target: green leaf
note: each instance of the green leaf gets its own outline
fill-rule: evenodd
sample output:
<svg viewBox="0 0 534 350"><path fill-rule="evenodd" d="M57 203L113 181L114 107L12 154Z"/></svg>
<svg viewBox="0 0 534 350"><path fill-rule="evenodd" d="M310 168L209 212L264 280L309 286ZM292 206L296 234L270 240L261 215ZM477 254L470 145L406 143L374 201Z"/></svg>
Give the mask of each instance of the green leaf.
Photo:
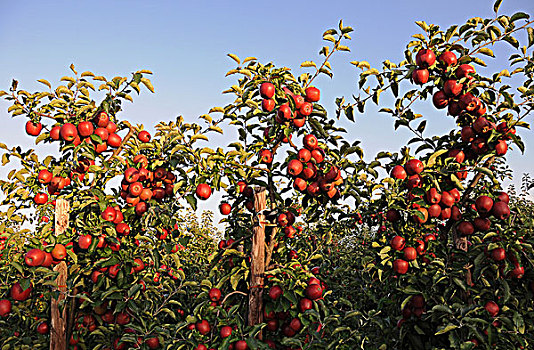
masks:
<svg viewBox="0 0 534 350"><path fill-rule="evenodd" d="M521 12L517 12L510 18L510 22L513 22L520 19L529 19L530 16L528 14Z"/></svg>
<svg viewBox="0 0 534 350"><path fill-rule="evenodd" d="M451 324L450 324L446 326L441 328L438 332L435 333L435 335L438 335L446 333L454 329L458 328L458 326Z"/></svg>
<svg viewBox="0 0 534 350"><path fill-rule="evenodd" d="M495 13L497 13L502 2L502 0L497 0L494 4L493 9Z"/></svg>

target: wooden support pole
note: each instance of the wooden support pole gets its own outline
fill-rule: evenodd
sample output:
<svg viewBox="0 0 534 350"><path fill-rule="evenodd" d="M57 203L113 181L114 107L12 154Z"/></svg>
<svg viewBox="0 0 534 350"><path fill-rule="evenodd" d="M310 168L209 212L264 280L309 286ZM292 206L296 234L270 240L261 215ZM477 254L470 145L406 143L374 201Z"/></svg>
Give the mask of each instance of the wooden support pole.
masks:
<svg viewBox="0 0 534 350"><path fill-rule="evenodd" d="M266 188L260 187L255 189L254 198L254 207L256 215L256 221L253 230L251 261L250 284L248 321L249 327L263 322L263 312L262 297L265 267L265 218L264 211L266 208ZM259 339L263 338L260 332Z"/></svg>
<svg viewBox="0 0 534 350"><path fill-rule="evenodd" d="M65 262L62 261L54 267L54 271L58 271L59 274L55 281L59 292L58 298L51 298L51 318L50 341L50 350L63 350L67 349L66 329L66 314L67 308L63 307L61 312L59 305L66 298L68 269ZM69 213L70 207L69 202L63 199L56 199L55 216L55 236L59 235L65 232L69 223Z"/></svg>

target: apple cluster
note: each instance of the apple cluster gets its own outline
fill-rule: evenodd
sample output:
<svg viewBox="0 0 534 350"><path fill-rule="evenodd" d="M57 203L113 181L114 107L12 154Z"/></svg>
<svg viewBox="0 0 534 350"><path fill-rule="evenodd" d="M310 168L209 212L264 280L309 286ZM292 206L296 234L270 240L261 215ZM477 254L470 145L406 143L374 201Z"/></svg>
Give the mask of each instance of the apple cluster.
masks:
<svg viewBox="0 0 534 350"><path fill-rule="evenodd" d="M411 297L405 305L401 311L402 317L398 322L396 326L400 328L404 322L412 317L416 318L421 319L422 315L425 311L425 301L424 296L420 294L416 294Z"/></svg>
<svg viewBox="0 0 534 350"><path fill-rule="evenodd" d="M285 304L281 302L284 291L282 287L276 284L270 287L268 293L264 313L264 319L266 323L266 328L269 332L274 333L280 332L283 336L289 337L293 337L302 330L304 326L301 320L298 316L291 316L299 313L303 313L314 308L314 302L322 298L325 286L317 277L310 277L303 292L304 297L299 298L298 305L292 306L297 308L299 312L295 313L288 309L276 312L274 310L280 309ZM265 341L270 344L268 340Z"/></svg>
<svg viewBox="0 0 534 350"><path fill-rule="evenodd" d="M142 216L148 209L148 202L153 199L160 201L168 197L172 197L174 193L174 184L176 180L176 176L169 170L165 167L161 166L153 170L148 170L149 161L145 155L139 154L133 158L133 163L138 167L129 167L124 172L121 184L120 196L124 201L127 206L135 207L135 212L138 216Z"/></svg>

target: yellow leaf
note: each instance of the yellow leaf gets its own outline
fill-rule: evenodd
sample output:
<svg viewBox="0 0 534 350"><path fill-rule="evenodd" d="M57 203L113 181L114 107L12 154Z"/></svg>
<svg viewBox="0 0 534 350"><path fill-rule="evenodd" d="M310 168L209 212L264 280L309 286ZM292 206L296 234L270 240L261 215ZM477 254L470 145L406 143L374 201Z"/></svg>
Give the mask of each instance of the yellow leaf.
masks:
<svg viewBox="0 0 534 350"><path fill-rule="evenodd" d="M255 57L248 57L244 59L243 62L244 63L251 61L255 61L258 59Z"/></svg>
<svg viewBox="0 0 534 350"><path fill-rule="evenodd" d="M209 140L207 136L202 134L196 134L191 136L191 141L197 141L195 140L199 139L207 141Z"/></svg>
<svg viewBox="0 0 534 350"><path fill-rule="evenodd" d="M241 63L239 57L234 54L229 53L228 55L227 53L227 55L239 64Z"/></svg>
<svg viewBox="0 0 534 350"><path fill-rule="evenodd" d="M224 113L225 112L224 108L220 107L214 107L210 109L209 112L209 113L216 112Z"/></svg>
<svg viewBox="0 0 534 350"><path fill-rule="evenodd" d="M223 130L220 127L212 125L212 126L209 127L209 130L212 130L217 132L221 134L223 134Z"/></svg>
<svg viewBox="0 0 534 350"><path fill-rule="evenodd" d="M86 71L82 73L81 76L82 77L89 76L93 77L95 76L92 72L88 71Z"/></svg>
<svg viewBox="0 0 534 350"><path fill-rule="evenodd" d="M146 74L153 74L152 71L148 70L140 70L139 73Z"/></svg>
<svg viewBox="0 0 534 350"><path fill-rule="evenodd" d="M70 69L75 73L73 74L77 74L77 70L76 72L75 67L72 63L70 66Z"/></svg>
<svg viewBox="0 0 534 350"><path fill-rule="evenodd" d="M41 79L37 80L37 81L43 84L49 86L47 87L51 88L51 84L46 80L44 79Z"/></svg>
<svg viewBox="0 0 534 350"><path fill-rule="evenodd" d="M68 82L76 83L76 80L74 78L66 76L63 77L59 80L62 81L70 81Z"/></svg>
<svg viewBox="0 0 534 350"><path fill-rule="evenodd" d="M316 64L312 61L306 61L302 63L301 63L300 67L315 67L316 69Z"/></svg>
<svg viewBox="0 0 534 350"><path fill-rule="evenodd" d="M152 85L152 84L148 78L141 78L141 82L153 93L154 93L154 89Z"/></svg>

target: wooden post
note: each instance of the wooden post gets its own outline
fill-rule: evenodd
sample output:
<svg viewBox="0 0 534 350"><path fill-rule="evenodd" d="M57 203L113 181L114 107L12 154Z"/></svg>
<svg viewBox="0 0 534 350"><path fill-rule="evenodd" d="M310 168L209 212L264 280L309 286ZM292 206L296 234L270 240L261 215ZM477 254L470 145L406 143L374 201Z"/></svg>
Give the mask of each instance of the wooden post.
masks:
<svg viewBox="0 0 534 350"><path fill-rule="evenodd" d="M254 198L254 207L257 220L253 229L251 260L250 287L249 300L248 325L252 326L263 322L262 297L263 286L265 267L265 216L263 212L266 208L266 188L260 187L255 189ZM263 338L260 332L259 339Z"/></svg>
<svg viewBox="0 0 534 350"><path fill-rule="evenodd" d="M58 271L59 274L55 281L58 287L57 290L60 292L57 299L53 298L51 300L51 319L50 342L50 350L63 350L67 349L66 329L66 313L67 309L65 306L61 312L59 306L59 305L66 297L66 287L68 271L66 263L62 261L54 267L54 271ZM70 207L69 202L63 199L56 199L55 216L55 236L59 235L65 232L69 223L69 213Z"/></svg>

